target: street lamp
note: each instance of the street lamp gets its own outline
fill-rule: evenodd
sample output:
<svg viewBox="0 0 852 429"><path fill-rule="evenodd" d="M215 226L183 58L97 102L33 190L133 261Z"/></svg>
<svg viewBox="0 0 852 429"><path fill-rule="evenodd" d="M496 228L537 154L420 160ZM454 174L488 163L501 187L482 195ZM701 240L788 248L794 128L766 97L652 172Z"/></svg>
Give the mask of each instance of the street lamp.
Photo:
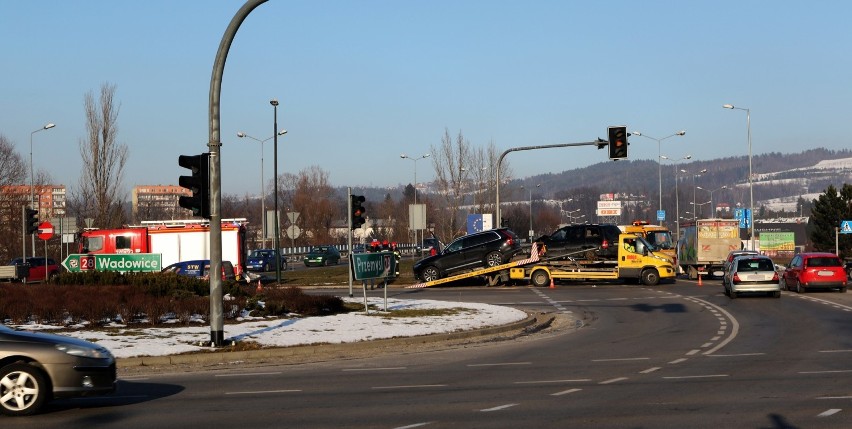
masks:
<svg viewBox="0 0 852 429"><path fill-rule="evenodd" d="M265 194L264 171L264 153L263 144L267 141L274 138L274 136L263 140L258 139L243 132L238 132L237 135L240 138L247 138L259 142L261 145L261 168L260 172L261 182L261 195L260 193L262 215L260 219L262 228L261 247L266 248L266 241L267 232L265 214ZM281 129L276 135L282 135L286 134L286 130Z"/></svg>
<svg viewBox="0 0 852 429"><path fill-rule="evenodd" d="M531 186L529 189L528 187L529 195L529 237L530 241L532 241L534 233L533 227L532 214L532 192L533 188ZM541 184L537 184L536 187L537 188L541 187ZM524 189L523 185L521 188Z"/></svg>
<svg viewBox="0 0 852 429"><path fill-rule="evenodd" d="M679 159L673 159L668 157L664 155L660 155L660 159L669 161L673 162L675 168L674 172L676 201L676 241L679 241L679 227L680 221L679 204L678 175L677 164L685 160L691 159L691 155L687 155Z"/></svg>
<svg viewBox="0 0 852 429"><path fill-rule="evenodd" d="M676 136L681 136L685 135L686 131L684 129L673 134L659 139L643 134L639 131L635 131L631 132L632 135L641 136L657 141L658 145L658 165L659 187L659 203L658 210L662 210L662 184L661 161L662 157L661 150L661 142L666 139Z"/></svg>
<svg viewBox="0 0 852 429"><path fill-rule="evenodd" d="M695 216L693 220L696 220L701 213L704 211L700 208L704 205L710 204L710 201L707 201L702 203L697 203L693 202L693 208L695 211L694 216Z"/></svg>
<svg viewBox="0 0 852 429"><path fill-rule="evenodd" d="M34 189L34 182L33 159L33 135L38 132L50 129L56 126L52 123L48 123L41 128L31 132L30 143L30 171L31 175L30 198L30 207L33 209L38 210L41 208L35 206ZM31 235L33 257L37 256L36 255L35 244L35 234Z"/></svg>
<svg viewBox="0 0 852 429"><path fill-rule="evenodd" d="M707 172L707 169L703 169L696 174L692 174L693 188L693 203L692 201L693 206L695 206L696 200L696 185L695 181L696 177L700 177L702 174Z"/></svg>
<svg viewBox="0 0 852 429"><path fill-rule="evenodd" d="M750 227L750 244L751 250L754 250L754 210L753 190L752 165L752 145L750 127L750 109L736 107L731 104L724 104L722 108L741 110L745 111L747 115L747 135L749 155L749 171L748 180L750 192L750 213L751 219L749 219Z"/></svg>
<svg viewBox="0 0 852 429"><path fill-rule="evenodd" d="M279 104L278 99L272 99L269 103L273 106L274 114L274 125L273 129L274 147L274 226L275 232L273 245L276 253L276 281L279 285L281 281L281 263L280 233L279 218L278 193L278 135L283 135L288 132L285 130L278 131L277 116L277 108Z"/></svg>
<svg viewBox="0 0 852 429"><path fill-rule="evenodd" d="M713 200L713 193L720 190L727 189L729 189L727 185L718 188L710 190L698 186L697 189L701 189L706 191L709 192L710 196L710 205L712 217L716 217L716 214L714 209Z"/></svg>
<svg viewBox="0 0 852 429"><path fill-rule="evenodd" d="M573 210L568 210L564 212L567 214L569 220L569 224L573 224L574 222L574 218L573 214L581 211L581 209L577 209ZM580 216L576 217L579 218L580 218Z"/></svg>
<svg viewBox="0 0 852 429"><path fill-rule="evenodd" d="M431 153L427 153L421 156L417 157L411 157L403 153L400 156L401 159L408 159L414 161L414 205L417 205L417 161L426 158L430 157ZM414 229L414 236L415 246L418 246L419 243L417 237L417 229ZM411 225L411 220L409 220L409 221Z"/></svg>

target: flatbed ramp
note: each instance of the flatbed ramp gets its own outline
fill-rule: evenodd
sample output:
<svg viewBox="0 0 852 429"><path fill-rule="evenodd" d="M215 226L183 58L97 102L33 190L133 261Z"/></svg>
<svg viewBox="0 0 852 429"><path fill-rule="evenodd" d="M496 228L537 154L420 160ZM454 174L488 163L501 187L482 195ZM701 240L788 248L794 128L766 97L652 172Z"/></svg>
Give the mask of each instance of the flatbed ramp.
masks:
<svg viewBox="0 0 852 429"><path fill-rule="evenodd" d="M514 261L504 264L463 273L436 280L406 286L405 288L424 288L452 282L455 281L475 277L484 276L506 270L538 262L539 260L538 248L535 242L531 249L530 257L528 258Z"/></svg>

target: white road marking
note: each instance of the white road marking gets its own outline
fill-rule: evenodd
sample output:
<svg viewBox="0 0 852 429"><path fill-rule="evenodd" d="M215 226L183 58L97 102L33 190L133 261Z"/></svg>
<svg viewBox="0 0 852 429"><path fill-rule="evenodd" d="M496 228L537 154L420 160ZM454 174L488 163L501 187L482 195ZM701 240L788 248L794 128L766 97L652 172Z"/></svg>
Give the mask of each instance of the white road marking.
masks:
<svg viewBox="0 0 852 429"><path fill-rule="evenodd" d="M842 410L840 409L829 409L817 415L817 417L827 417L832 415Z"/></svg>
<svg viewBox="0 0 852 429"><path fill-rule="evenodd" d="M267 372L263 373L235 373L223 374L219 374L213 375L216 377L231 377L254 376L275 375L279 375L283 373L281 372Z"/></svg>
<svg viewBox="0 0 852 429"><path fill-rule="evenodd" d="M649 373L654 372L661 369L661 367L654 367L641 371L640 372L640 373L645 374Z"/></svg>
<svg viewBox="0 0 852 429"><path fill-rule="evenodd" d="M301 392L303 390L297 389L291 389L289 390L279 390L257 391L247 391L229 392L225 392L225 395L234 395L257 394L281 393Z"/></svg>
<svg viewBox="0 0 852 429"><path fill-rule="evenodd" d="M623 361L633 361L644 360L648 360L651 358L645 357L639 357L635 358L621 358L599 359L593 359L592 362L604 362Z"/></svg>
<svg viewBox="0 0 852 429"><path fill-rule="evenodd" d="M493 363L473 364L469 364L466 366L471 367L478 367L501 366L524 365L530 365L533 363L531 362L509 362L505 363Z"/></svg>
<svg viewBox="0 0 852 429"><path fill-rule="evenodd" d="M564 391L558 392L551 394L551 396L559 396L576 392L580 391L583 389L575 388L573 389L569 389Z"/></svg>
<svg viewBox="0 0 852 429"><path fill-rule="evenodd" d="M765 355L765 353L759 352L757 353L752 353L732 354L720 354L712 355L709 357L732 357L753 356L758 356Z"/></svg>
<svg viewBox="0 0 852 429"><path fill-rule="evenodd" d="M687 358L679 358L669 362L667 363L672 364L676 364L681 363L688 360Z"/></svg>
<svg viewBox="0 0 852 429"><path fill-rule="evenodd" d="M555 383L559 383L582 382L588 382L592 379L563 379L561 380L552 380L530 381L518 381L513 384L536 384Z"/></svg>
<svg viewBox="0 0 852 429"><path fill-rule="evenodd" d="M417 423L405 426L398 427L393 429L410 429L425 426L430 424L433 422L423 422L421 423Z"/></svg>
<svg viewBox="0 0 852 429"><path fill-rule="evenodd" d="M379 390L403 389L431 388L436 387L446 387L446 384L434 384L430 385L409 385L387 386L375 386L370 389Z"/></svg>
<svg viewBox="0 0 852 429"><path fill-rule="evenodd" d="M822 350L818 352L820 353L845 353L852 352L852 349L842 349L840 350Z"/></svg>
<svg viewBox="0 0 852 429"><path fill-rule="evenodd" d="M347 372L372 371L376 371L397 370L401 370L408 369L405 367L382 367L380 368L345 368L340 371Z"/></svg>
<svg viewBox="0 0 852 429"><path fill-rule="evenodd" d="M603 385L606 384L610 384L615 383L621 381L628 380L628 378L626 377L617 377L619 378L615 378L608 380L600 382L599 384Z"/></svg>
<svg viewBox="0 0 852 429"><path fill-rule="evenodd" d="M722 374L719 374L715 375L707 375L685 376L670 376L662 377L665 379L686 379L707 378L712 378L727 377L730 375Z"/></svg>
<svg viewBox="0 0 852 429"><path fill-rule="evenodd" d="M486 412L497 411L509 408L518 405L517 403L513 403L511 404L507 404L491 408L479 410L482 412Z"/></svg>
<svg viewBox="0 0 852 429"><path fill-rule="evenodd" d="M839 373L848 373L852 372L852 370L827 370L825 371L802 371L798 373L801 374L820 374Z"/></svg>

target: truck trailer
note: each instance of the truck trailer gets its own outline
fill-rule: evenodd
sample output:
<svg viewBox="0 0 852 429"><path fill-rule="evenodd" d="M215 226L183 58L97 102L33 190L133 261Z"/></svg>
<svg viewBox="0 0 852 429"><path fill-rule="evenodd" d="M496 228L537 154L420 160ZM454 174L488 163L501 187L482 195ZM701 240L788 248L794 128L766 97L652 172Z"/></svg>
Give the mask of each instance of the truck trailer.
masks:
<svg viewBox="0 0 852 429"><path fill-rule="evenodd" d="M697 279L700 275L705 276L722 277L724 269L725 260L730 251L742 249L739 231L739 221L735 219L699 219L693 222L685 222L681 224L681 234L677 247L677 262L690 279Z"/></svg>

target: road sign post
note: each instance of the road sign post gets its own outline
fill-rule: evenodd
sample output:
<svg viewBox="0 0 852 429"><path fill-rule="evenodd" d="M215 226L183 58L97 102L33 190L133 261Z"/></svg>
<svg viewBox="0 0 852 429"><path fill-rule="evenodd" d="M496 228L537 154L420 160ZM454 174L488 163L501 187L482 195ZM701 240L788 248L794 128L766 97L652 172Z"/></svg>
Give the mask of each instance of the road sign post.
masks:
<svg viewBox="0 0 852 429"><path fill-rule="evenodd" d="M157 253L139 253L137 254L98 254L94 255L80 254L70 254L63 260L62 265L68 272L97 271L138 272L158 272L162 270L161 261L161 254Z"/></svg>
<svg viewBox="0 0 852 429"><path fill-rule="evenodd" d="M362 280L364 295L365 312L369 313L366 291L366 280L377 279L382 279L384 282L384 311L387 311L387 278L395 274L396 257L393 252L387 251L372 253L350 253L350 269L355 280Z"/></svg>

